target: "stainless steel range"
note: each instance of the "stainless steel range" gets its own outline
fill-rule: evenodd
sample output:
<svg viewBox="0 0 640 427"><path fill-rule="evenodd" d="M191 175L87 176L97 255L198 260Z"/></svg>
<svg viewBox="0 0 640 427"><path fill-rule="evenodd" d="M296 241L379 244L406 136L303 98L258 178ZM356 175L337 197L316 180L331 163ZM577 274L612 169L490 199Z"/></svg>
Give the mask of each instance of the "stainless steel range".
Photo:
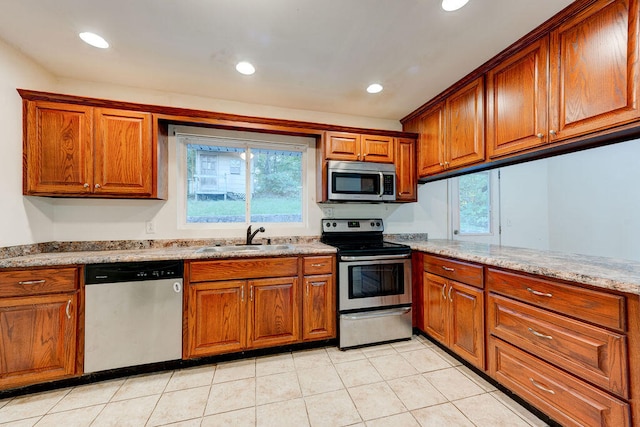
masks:
<svg viewBox="0 0 640 427"><path fill-rule="evenodd" d="M411 295L411 250L408 246L384 241L383 236L384 225L382 219L322 219L322 242L338 248L337 264L338 276L338 325L339 349L383 342L410 338L412 334Z"/></svg>

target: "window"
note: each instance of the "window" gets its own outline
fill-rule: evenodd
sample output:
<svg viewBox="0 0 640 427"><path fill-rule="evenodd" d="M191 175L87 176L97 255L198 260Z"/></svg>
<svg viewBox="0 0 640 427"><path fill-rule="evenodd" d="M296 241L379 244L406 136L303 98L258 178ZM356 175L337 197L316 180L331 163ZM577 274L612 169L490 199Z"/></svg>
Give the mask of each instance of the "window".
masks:
<svg viewBox="0 0 640 427"><path fill-rule="evenodd" d="M306 145L246 140L227 137L185 134L176 133L178 145L182 149L185 186L185 224L206 223L301 223L303 219L303 183L305 175L304 164Z"/></svg>
<svg viewBox="0 0 640 427"><path fill-rule="evenodd" d="M499 171L493 170L464 175L459 177L450 179L450 201L452 232L451 238L455 239L496 244L500 244L499 189Z"/></svg>

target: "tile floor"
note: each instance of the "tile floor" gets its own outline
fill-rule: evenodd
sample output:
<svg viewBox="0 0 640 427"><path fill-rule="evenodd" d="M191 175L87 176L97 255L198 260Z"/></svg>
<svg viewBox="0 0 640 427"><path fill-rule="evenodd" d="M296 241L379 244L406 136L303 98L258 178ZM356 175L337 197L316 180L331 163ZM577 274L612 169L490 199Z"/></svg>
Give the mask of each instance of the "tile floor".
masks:
<svg viewBox="0 0 640 427"><path fill-rule="evenodd" d="M410 341L381 345L343 352L333 347L287 353L108 381L8 399L0 400L0 425L21 426L232 426L236 427L247 426L329 426L406 427L415 426L544 426L543 422L423 337L415 337Z"/></svg>

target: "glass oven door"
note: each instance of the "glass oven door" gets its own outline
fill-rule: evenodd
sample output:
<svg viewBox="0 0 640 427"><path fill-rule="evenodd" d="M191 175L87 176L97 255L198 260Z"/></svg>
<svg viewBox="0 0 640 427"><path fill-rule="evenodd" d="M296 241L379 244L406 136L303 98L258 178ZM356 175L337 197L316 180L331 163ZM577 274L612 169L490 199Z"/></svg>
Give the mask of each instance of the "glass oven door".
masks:
<svg viewBox="0 0 640 427"><path fill-rule="evenodd" d="M411 304L411 264L410 255L401 255L397 256L385 255L383 256L341 257L338 265L339 273L339 310L341 311Z"/></svg>

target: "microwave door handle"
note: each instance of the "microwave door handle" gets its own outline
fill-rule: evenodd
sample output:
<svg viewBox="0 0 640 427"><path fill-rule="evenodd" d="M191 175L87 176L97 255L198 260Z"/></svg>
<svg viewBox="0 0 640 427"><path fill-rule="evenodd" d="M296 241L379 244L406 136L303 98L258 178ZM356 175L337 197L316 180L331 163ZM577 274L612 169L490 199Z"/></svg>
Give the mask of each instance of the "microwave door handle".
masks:
<svg viewBox="0 0 640 427"><path fill-rule="evenodd" d="M381 172L379 172L380 180L380 188L379 197L383 197L384 193L384 174Z"/></svg>

